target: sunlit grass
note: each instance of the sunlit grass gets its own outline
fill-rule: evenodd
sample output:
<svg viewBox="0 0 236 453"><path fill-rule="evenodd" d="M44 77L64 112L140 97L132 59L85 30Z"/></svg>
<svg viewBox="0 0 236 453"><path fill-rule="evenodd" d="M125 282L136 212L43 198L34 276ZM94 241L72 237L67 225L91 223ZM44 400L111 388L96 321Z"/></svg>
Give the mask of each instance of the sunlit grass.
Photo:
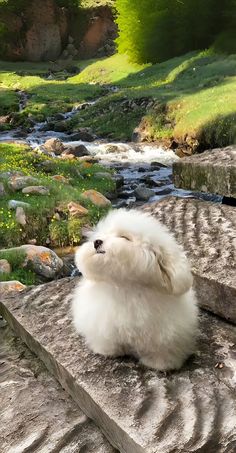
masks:
<svg viewBox="0 0 236 453"><path fill-rule="evenodd" d="M11 247L22 244L27 240L35 238L38 244L45 244L50 235L49 227L55 220L54 216L56 207L62 203L66 205L72 201L80 203L81 202L88 208L89 212L86 219L87 223L96 223L100 217L106 210L97 207L91 203L82 201L81 195L85 190L94 189L102 193L114 190L114 184L110 178L103 178L94 177L95 174L103 169L98 165L89 165L75 161L64 160L49 158L31 151L23 146L8 144L0 144L0 166L1 172L0 180L4 182L7 193L0 201L0 247ZM50 195L45 196L24 194L20 191L15 192L11 192L7 184L8 178L3 174L10 171L20 171L25 175L29 175L37 178L38 184L48 187L50 191ZM15 212L8 208L8 203L10 199L20 200L31 205L26 211L27 222L26 226L22 226L16 221ZM56 246L67 245L79 242L81 237L81 231L77 230L78 239L73 228L73 233L69 234L68 241L59 240L52 245ZM51 177L56 174L60 174L70 179L69 184L60 183ZM46 160L51 161L52 165L49 174L46 173L44 167L40 165ZM68 212L64 211L63 218L69 221ZM67 226L72 232L72 224Z"/></svg>
<svg viewBox="0 0 236 453"><path fill-rule="evenodd" d="M26 108L18 117L18 122L24 123L29 115L38 120L42 120L58 112L65 112L81 102L101 96L101 100L75 117L71 123L71 128L86 126L92 127L95 133L115 139L131 140L133 130L140 122L144 118L150 140L157 140L167 136L172 136L183 142L187 134L198 139L201 147L231 143L236 140L235 121L236 107L236 81L235 77L236 55L217 55L210 51L193 52L156 65L139 65L130 63L126 55L115 55L108 58L73 63L80 67L81 71L78 75L69 78L65 81L53 80L49 81L42 77L48 69L46 63L0 63L0 87L4 92L4 102L0 110L0 114L10 108L15 109L16 94L12 91L19 88L28 92L30 96ZM138 99L140 98L154 99L158 106L158 109L123 111L121 103L124 99ZM104 96L104 86L115 85L120 89L118 93L107 92Z"/></svg>

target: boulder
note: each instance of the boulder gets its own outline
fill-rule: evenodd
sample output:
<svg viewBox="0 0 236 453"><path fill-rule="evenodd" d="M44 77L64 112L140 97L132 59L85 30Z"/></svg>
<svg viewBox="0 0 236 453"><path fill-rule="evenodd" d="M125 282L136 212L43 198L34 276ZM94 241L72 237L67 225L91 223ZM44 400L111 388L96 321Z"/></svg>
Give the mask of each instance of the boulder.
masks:
<svg viewBox="0 0 236 453"><path fill-rule="evenodd" d="M43 146L45 150L51 153L53 153L57 155L60 155L65 149L64 145L63 145L62 141L57 138L51 138L46 141Z"/></svg>
<svg viewBox="0 0 236 453"><path fill-rule="evenodd" d="M54 279L60 272L63 266L63 262L57 255L54 251L42 246L28 245L29 244L18 247L14 250L22 250L26 253L26 257L24 262L23 267L33 270L36 274L47 279Z"/></svg>
<svg viewBox="0 0 236 453"><path fill-rule="evenodd" d="M67 132L69 127L69 123L65 120L55 123L54 127L54 131L59 132Z"/></svg>
<svg viewBox="0 0 236 453"><path fill-rule="evenodd" d="M65 148L65 152L64 150L63 155L72 155L76 157L81 157L89 155L89 152L85 146L81 144L77 145L75 145L67 146Z"/></svg>
<svg viewBox="0 0 236 453"><path fill-rule="evenodd" d="M210 150L203 153L182 159L175 163L173 167L173 176L175 186L180 188L217 194L228 197L236 198L236 146L232 144L232 146Z"/></svg>
<svg viewBox="0 0 236 453"><path fill-rule="evenodd" d="M137 200L143 201L147 201L156 194L155 193L152 189L150 189L145 187L141 185L139 185L139 186L135 188L134 193L136 197Z"/></svg>
<svg viewBox="0 0 236 453"><path fill-rule="evenodd" d="M92 190L88 190L82 193L82 195L81 195L83 199L91 201L94 205L101 207L106 207L111 206L111 201L107 199L104 195L99 192L95 190L91 189Z"/></svg>
<svg viewBox="0 0 236 453"><path fill-rule="evenodd" d="M21 190L27 186L35 184L39 183L37 182L39 181L35 178L30 176L12 176L8 182L8 186L11 190L16 191L17 191Z"/></svg>
<svg viewBox="0 0 236 453"><path fill-rule="evenodd" d="M31 61L54 60L61 54L62 48L62 40L64 38L67 27L67 21L66 16L63 10L57 7L54 0L34 0L30 2L25 14L28 19L28 24L30 24L25 35L25 58Z"/></svg>
<svg viewBox="0 0 236 453"><path fill-rule="evenodd" d="M89 211L84 207L82 205L72 201L67 205L68 211L69 209L69 214L73 217L83 217L87 215Z"/></svg>
<svg viewBox="0 0 236 453"><path fill-rule="evenodd" d="M49 195L50 193L49 189L47 187L41 186L27 186L29 187L25 187L22 191L23 194L38 195Z"/></svg>
<svg viewBox="0 0 236 453"><path fill-rule="evenodd" d="M6 296L13 293L22 291L27 287L20 282L15 280L12 281L0 282L0 291L1 299Z"/></svg>
<svg viewBox="0 0 236 453"><path fill-rule="evenodd" d="M7 274L11 272L11 266L9 262L5 259L0 259L0 274L4 274L5 273Z"/></svg>

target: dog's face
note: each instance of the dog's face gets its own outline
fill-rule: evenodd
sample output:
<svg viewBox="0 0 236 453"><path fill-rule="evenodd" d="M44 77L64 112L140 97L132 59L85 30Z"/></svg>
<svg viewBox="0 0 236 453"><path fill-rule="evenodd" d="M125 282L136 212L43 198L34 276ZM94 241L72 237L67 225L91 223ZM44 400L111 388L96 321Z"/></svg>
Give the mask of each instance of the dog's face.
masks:
<svg viewBox="0 0 236 453"><path fill-rule="evenodd" d="M182 251L165 227L152 217L148 215L135 210L128 211L123 209L110 212L106 218L99 222L95 230L91 235L87 243L81 246L76 253L76 263L79 269L85 277L97 281L101 280L113 283L117 285L135 284L144 286L157 286L161 291L168 292L174 292L172 275L176 265L185 264L185 269L187 266L187 261ZM189 276L185 275L185 281Z"/></svg>

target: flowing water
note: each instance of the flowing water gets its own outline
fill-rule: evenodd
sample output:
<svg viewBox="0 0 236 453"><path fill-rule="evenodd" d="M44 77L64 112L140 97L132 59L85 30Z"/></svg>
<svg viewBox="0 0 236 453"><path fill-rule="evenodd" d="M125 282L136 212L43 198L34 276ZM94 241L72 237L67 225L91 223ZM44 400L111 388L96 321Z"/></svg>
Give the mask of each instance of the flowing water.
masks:
<svg viewBox="0 0 236 453"><path fill-rule="evenodd" d="M115 169L121 180L121 185L118 189L116 196L111 197L112 205L117 208L124 207L134 207L142 205L148 202L156 201L171 195L192 198L198 198L217 202L221 202L222 198L216 195L193 192L174 188L172 179L172 167L173 163L178 161L179 157L171 150L165 150L161 147L153 144L108 142L104 140L96 140L92 142L75 141L71 141L71 134L46 130L48 125L48 122L36 123L27 134L20 129L0 133L0 142L19 141L29 144L32 149L36 149L40 152L44 152L42 145L50 138L58 138L67 145L74 145L83 144L87 149L90 156L98 160L107 168ZM74 264L73 253L68 253L68 275L74 276L79 274ZM144 189L151 189L150 198L145 200L136 197L135 189L140 186ZM64 120L70 119L74 115L84 106L93 104L95 102L85 105L76 107L70 112L63 115ZM24 109L28 97L21 95L20 110ZM64 249L60 255L65 256ZM61 158L56 155L55 158Z"/></svg>
<svg viewBox="0 0 236 453"><path fill-rule="evenodd" d="M137 199L134 192L137 186L150 189L153 191L150 195L148 202L158 200L166 196L172 195L184 197L192 197L219 202L222 198L213 194L196 193L175 188L172 181L172 164L180 159L172 150L165 150L161 147L154 144L108 142L104 140L96 140L93 142L75 141L71 141L71 134L62 132L58 132L47 130L48 123L46 121L34 125L27 135L21 129L17 129L6 132L0 133L0 141L23 141L29 144L33 148L43 152L42 146L50 137L58 138L68 145L74 145L83 144L88 149L88 154L96 158L106 167L115 169L118 175L123 178L123 183L119 190L116 198L112 200L114 207L133 206L145 203ZM71 111L61 115L61 120L69 120L82 109L90 107L99 101L95 101L84 103L74 107ZM24 92L20 92L19 112L23 110L27 102L27 96ZM111 90L116 87L110 87Z"/></svg>

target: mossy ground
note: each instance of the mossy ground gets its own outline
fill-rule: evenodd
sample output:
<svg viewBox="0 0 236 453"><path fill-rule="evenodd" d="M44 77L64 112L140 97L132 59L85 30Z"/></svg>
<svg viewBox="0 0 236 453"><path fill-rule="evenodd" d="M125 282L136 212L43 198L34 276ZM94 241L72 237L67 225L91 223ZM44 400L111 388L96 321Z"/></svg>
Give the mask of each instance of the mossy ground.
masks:
<svg viewBox="0 0 236 453"><path fill-rule="evenodd" d="M95 133L115 139L131 140L133 130L141 121L145 122L146 131L150 141L170 137L182 142L187 136L198 139L201 149L208 147L226 145L236 140L236 55L217 55L210 50L205 52L195 52L155 65L141 65L131 64L126 56L118 55L95 61L72 62L82 69L79 75L69 77L66 81L54 80L48 81L43 77L48 70L48 64L12 63L1 62L0 67L0 95L3 99L0 109L0 114L5 114L16 110L16 89L23 89L30 95L26 109L18 115L18 121L24 123L29 115L40 121L55 113L68 111L75 104L102 96L100 101L74 118L70 127L91 126ZM154 99L157 105L156 109L150 110L136 109L125 113L122 109L122 100L127 99L139 99L144 97ZM104 92L104 88L110 85L116 85L119 89L119 93Z"/></svg>
<svg viewBox="0 0 236 453"><path fill-rule="evenodd" d="M85 223L94 224L107 209L101 209L90 203L82 201L81 194L88 189L95 189L102 193L114 190L114 184L111 178L95 177L96 173L102 169L99 165L66 160L49 158L32 151L24 146L12 144L0 144L0 181L5 184L6 195L0 199L0 248L15 247L35 238L38 245L47 245L48 239L51 241L50 245L56 247L77 244L81 241L81 228ZM26 175L36 177L39 185L43 185L49 188L51 194L46 196L38 195L26 195L19 191L12 192L8 187L8 178L4 173L10 171L19 171ZM15 211L8 208L8 203L11 199L23 201L30 204L29 208L25 209L27 223L24 227L16 221ZM81 219L70 217L66 205L72 201L83 204L89 211L88 215ZM53 179L52 175L62 175L69 179L69 184L58 182ZM58 205L62 205L60 217L55 215ZM49 164L46 171L42 163L46 160Z"/></svg>

